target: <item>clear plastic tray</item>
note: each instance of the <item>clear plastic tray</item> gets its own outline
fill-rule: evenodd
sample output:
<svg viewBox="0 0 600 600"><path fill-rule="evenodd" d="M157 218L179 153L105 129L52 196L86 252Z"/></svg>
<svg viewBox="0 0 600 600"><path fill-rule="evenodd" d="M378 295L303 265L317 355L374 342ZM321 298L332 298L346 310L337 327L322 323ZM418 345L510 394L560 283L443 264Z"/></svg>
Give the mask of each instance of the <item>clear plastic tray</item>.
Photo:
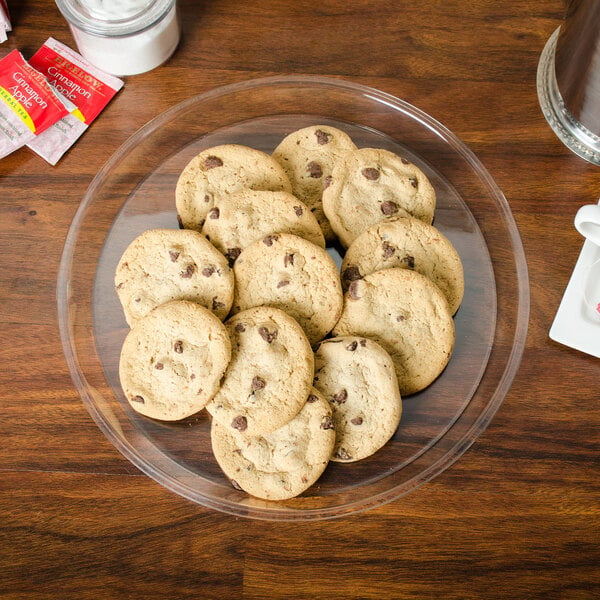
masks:
<svg viewBox="0 0 600 600"><path fill-rule="evenodd" d="M235 515L272 520L324 519L350 514L399 498L436 476L460 457L487 426L503 400L516 374L524 346L529 310L528 274L520 238L505 198L481 163L466 146L441 124L408 103L371 88L339 80L301 76L255 79L221 88L194 97L166 111L132 136L115 154L93 180L74 219L66 241L58 281L58 315L64 351L74 382L93 419L115 447L142 471L172 491L199 504ZM121 344L128 330L113 284L114 270L123 250L140 232L153 227L177 227L174 192L178 175L189 160L204 148L223 143L241 143L270 153L286 133L311 124L330 124L348 132L358 146L384 147L411 159L428 175L437 191L437 207L434 224L453 242L461 256L465 272L465 297L455 319L457 336L455 352L443 374L427 390L404 399L402 422L393 439L373 456L353 464L331 463L317 484L299 497L283 502L261 501L233 488L218 467L210 449L210 419L205 411L181 423L159 423L132 412L119 386L118 363ZM329 250L339 262L339 253L333 248Z"/></svg>

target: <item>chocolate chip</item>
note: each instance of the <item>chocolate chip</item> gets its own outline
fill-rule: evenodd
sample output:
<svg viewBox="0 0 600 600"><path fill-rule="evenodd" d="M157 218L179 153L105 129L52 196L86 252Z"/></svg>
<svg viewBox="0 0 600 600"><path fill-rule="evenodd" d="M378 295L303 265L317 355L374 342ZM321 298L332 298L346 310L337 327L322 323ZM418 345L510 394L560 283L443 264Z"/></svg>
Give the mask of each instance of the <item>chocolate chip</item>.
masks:
<svg viewBox="0 0 600 600"><path fill-rule="evenodd" d="M350 460L352 457L345 448L340 448L339 450L335 452L335 457L342 460Z"/></svg>
<svg viewBox="0 0 600 600"><path fill-rule="evenodd" d="M331 136L326 132L322 130L318 129L315 131L315 135L317 139L317 143L320 145L325 145L330 142L329 141Z"/></svg>
<svg viewBox="0 0 600 600"><path fill-rule="evenodd" d="M262 326L258 328L258 332L261 337L269 344L273 342L277 337L277 330L270 332L267 327L263 326Z"/></svg>
<svg viewBox="0 0 600 600"><path fill-rule="evenodd" d="M391 201L384 201L381 205L380 207L381 211L384 215L389 216L395 214L398 210L398 206L395 202Z"/></svg>
<svg viewBox="0 0 600 600"><path fill-rule="evenodd" d="M179 251L169 250L169 255L172 262L176 262L180 255L180 253Z"/></svg>
<svg viewBox="0 0 600 600"><path fill-rule="evenodd" d="M248 425L246 416L238 415L232 420L231 425L233 428L241 432L242 432L246 430Z"/></svg>
<svg viewBox="0 0 600 600"><path fill-rule="evenodd" d="M231 484L236 490L240 491L244 491L242 487L233 479L230 479Z"/></svg>
<svg viewBox="0 0 600 600"><path fill-rule="evenodd" d="M351 423L358 426L359 424L360 426L363 422L363 418L359 416L352 419L351 418Z"/></svg>
<svg viewBox="0 0 600 600"><path fill-rule="evenodd" d="M406 319L407 318L403 315L397 315L396 317L396 321L399 322L405 321Z"/></svg>
<svg viewBox="0 0 600 600"><path fill-rule="evenodd" d="M145 404L145 399L140 395L136 395L132 397L131 396L131 401L138 403Z"/></svg>
<svg viewBox="0 0 600 600"><path fill-rule="evenodd" d="M307 397L307 402L309 403L313 403L317 401L318 399L318 397L314 394L309 394L308 399Z"/></svg>
<svg viewBox="0 0 600 600"><path fill-rule="evenodd" d="M236 247L234 248L228 248L226 252L225 251L225 255L229 262L229 265L232 266L235 261L239 256L241 253L241 249Z"/></svg>
<svg viewBox="0 0 600 600"><path fill-rule="evenodd" d="M181 340L177 340L174 344L173 348L175 352L180 354L183 353L183 343Z"/></svg>
<svg viewBox="0 0 600 600"><path fill-rule="evenodd" d="M293 206L295 213L298 217L301 217L303 213L303 208L300 206Z"/></svg>
<svg viewBox="0 0 600 600"><path fill-rule="evenodd" d="M212 310L215 311L226 307L225 303L218 301L218 297L214 296L212 300Z"/></svg>
<svg viewBox="0 0 600 600"><path fill-rule="evenodd" d="M365 339L361 339L359 343L361 347L366 347L367 343L367 340Z"/></svg>
<svg viewBox="0 0 600 600"><path fill-rule="evenodd" d="M333 421L330 417L326 416L322 421L320 427L325 430L334 429L334 425Z"/></svg>
<svg viewBox="0 0 600 600"><path fill-rule="evenodd" d="M209 218L214 220L219 219L220 213L220 211L218 207L212 207L208 213Z"/></svg>
<svg viewBox="0 0 600 600"><path fill-rule="evenodd" d="M223 166L223 161L218 157L213 155L209 155L204 161L204 166L206 170L210 169Z"/></svg>
<svg viewBox="0 0 600 600"><path fill-rule="evenodd" d="M278 289L286 286L289 285L290 282L286 280L283 280L278 282L277 287Z"/></svg>
<svg viewBox="0 0 600 600"><path fill-rule="evenodd" d="M314 161L312 161L307 164L306 170L311 178L321 178L323 174L322 168L320 164Z"/></svg>
<svg viewBox="0 0 600 600"><path fill-rule="evenodd" d="M378 180L380 176L380 173L378 169L370 167L361 170L361 174L368 180L373 181Z"/></svg>
<svg viewBox="0 0 600 600"><path fill-rule="evenodd" d="M357 349L358 343L357 341L352 341L347 347L346 345L346 350L350 351L354 351Z"/></svg>
<svg viewBox="0 0 600 600"><path fill-rule="evenodd" d="M123 287L123 282L120 282L117 286L116 284L116 289L122 289Z"/></svg>
<svg viewBox="0 0 600 600"><path fill-rule="evenodd" d="M262 378L259 376L255 376L252 381L251 386L251 388L252 392L253 392L264 389L266 385L266 381Z"/></svg>
<svg viewBox="0 0 600 600"><path fill-rule="evenodd" d="M273 245L273 243L279 239L279 236L274 234L275 235L270 235L264 238L263 241L264 244L269 247Z"/></svg>
<svg viewBox="0 0 600 600"><path fill-rule="evenodd" d="M240 333L245 332L245 325L242 323L237 323L234 328L236 332Z"/></svg>
<svg viewBox="0 0 600 600"><path fill-rule="evenodd" d="M410 177L409 180L410 184L416 189L418 188L418 180L414 177Z"/></svg>
<svg viewBox="0 0 600 600"><path fill-rule="evenodd" d="M408 160L403 157L401 157L401 162L406 165L410 164L410 162Z"/></svg>
<svg viewBox="0 0 600 600"><path fill-rule="evenodd" d="M195 266L191 264L190 264L186 267L185 271L180 272L181 279L182 278L186 278L184 279L190 278L192 277L194 272L195 272Z"/></svg>
<svg viewBox="0 0 600 600"><path fill-rule="evenodd" d="M359 296L358 290L359 286L358 281L352 281L349 286L348 291L349 297L354 300L356 300L360 299L360 294Z"/></svg>
<svg viewBox="0 0 600 600"><path fill-rule="evenodd" d="M332 176L329 175L325 177L323 181L323 189L324 189L328 188L331 184L333 180Z"/></svg>
<svg viewBox="0 0 600 600"><path fill-rule="evenodd" d="M410 255L406 255L402 260L402 262L406 263L406 264L409 269L414 269L415 265L415 260L414 256Z"/></svg>
<svg viewBox="0 0 600 600"><path fill-rule="evenodd" d="M344 403L347 399L348 398L348 394L346 389L342 389L341 391L336 394L333 395L332 400L333 403L340 404Z"/></svg>
<svg viewBox="0 0 600 600"><path fill-rule="evenodd" d="M206 266L208 267L204 267L202 271L202 275L206 277L209 277L214 274L217 270L215 266Z"/></svg>
<svg viewBox="0 0 600 600"><path fill-rule="evenodd" d="M155 369L159 370L163 370L164 368L164 364L160 362L157 362L155 365Z"/></svg>
<svg viewBox="0 0 600 600"><path fill-rule="evenodd" d="M201 395L203 391L203 388L199 388L197 392L197 395Z"/></svg>
<svg viewBox="0 0 600 600"><path fill-rule="evenodd" d="M190 376L190 380L194 380L196 377L197 376L193 373L191 373Z"/></svg>
<svg viewBox="0 0 600 600"><path fill-rule="evenodd" d="M284 256L284 267L287 267L294 264L294 255L293 253L289 253Z"/></svg>
<svg viewBox="0 0 600 600"><path fill-rule="evenodd" d="M359 270L358 266L350 265L342 272L342 279L350 282L360 280L362 277Z"/></svg>
<svg viewBox="0 0 600 600"><path fill-rule="evenodd" d="M396 248L388 242L387 241L383 241L382 245L383 253L383 257L386 259L391 257L394 255Z"/></svg>

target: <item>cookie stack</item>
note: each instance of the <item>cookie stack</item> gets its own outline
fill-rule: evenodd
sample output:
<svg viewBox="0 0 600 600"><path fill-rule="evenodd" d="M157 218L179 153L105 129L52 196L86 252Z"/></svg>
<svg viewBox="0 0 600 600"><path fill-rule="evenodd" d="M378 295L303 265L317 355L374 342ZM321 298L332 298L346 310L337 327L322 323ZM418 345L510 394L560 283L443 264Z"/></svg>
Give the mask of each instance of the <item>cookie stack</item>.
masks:
<svg viewBox="0 0 600 600"><path fill-rule="evenodd" d="M323 124L291 132L271 154L234 143L206 149L191 160L180 175L175 194L180 230L147 230L130 244L121 258L115 274L116 290L130 328L121 352L120 377L125 396L136 412L158 420L181 420L205 408L211 416L211 441L216 460L235 487L261 499L284 500L301 494L318 480L330 461L352 462L370 457L392 438L401 420L402 397L422 390L436 379L448 363L454 347L454 315L462 300L464 283L461 259L449 240L434 227L435 191L423 172L407 160L381 148L358 148L345 132ZM336 242L346 249L340 270L325 247Z"/></svg>

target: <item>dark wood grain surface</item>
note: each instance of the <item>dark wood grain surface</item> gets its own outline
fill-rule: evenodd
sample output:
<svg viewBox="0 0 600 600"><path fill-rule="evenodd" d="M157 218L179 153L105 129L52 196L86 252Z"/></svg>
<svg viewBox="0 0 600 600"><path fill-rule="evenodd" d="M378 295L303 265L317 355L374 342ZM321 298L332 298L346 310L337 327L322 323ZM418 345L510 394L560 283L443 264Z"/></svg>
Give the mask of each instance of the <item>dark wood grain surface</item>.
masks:
<svg viewBox="0 0 600 600"><path fill-rule="evenodd" d="M539 110L535 81L537 64L546 40L562 21L562 0L441 2L374 0L215 2L179 0L184 37L171 61L150 73L126 78L125 88L55 168L24 148L0 161L0 599L311 598L516 598L588 599L600 597L600 361L549 340L549 329L583 243L572 224L578 207L599 199L600 170L571 154L555 137ZM57 325L56 284L59 261L70 223L92 178L116 149L146 122L185 98L221 85L268 75L292 73L326 75L370 85L411 102L443 123L476 153L507 197L524 244L530 278L531 312L524 356L516 379L490 426L462 458L437 478L405 497L362 514L322 522L278 523L236 518L195 505L158 485L123 458L95 425L74 388L62 351ZM9 0L14 30L0 47L0 58L16 47L28 58L50 36L75 47L68 28L51 0Z"/></svg>

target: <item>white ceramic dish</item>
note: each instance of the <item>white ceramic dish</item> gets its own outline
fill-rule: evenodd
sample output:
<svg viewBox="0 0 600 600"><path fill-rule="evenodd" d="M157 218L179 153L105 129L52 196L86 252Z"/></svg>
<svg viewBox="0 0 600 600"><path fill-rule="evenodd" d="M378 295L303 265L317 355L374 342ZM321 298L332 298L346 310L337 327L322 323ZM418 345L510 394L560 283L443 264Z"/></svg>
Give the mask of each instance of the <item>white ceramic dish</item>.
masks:
<svg viewBox="0 0 600 600"><path fill-rule="evenodd" d="M571 277L550 330L550 338L562 344L591 355L600 358L600 314L597 309L597 304L600 300L598 289L600 285L600 247L589 241L585 241ZM592 296L592 289L596 291L597 296Z"/></svg>

